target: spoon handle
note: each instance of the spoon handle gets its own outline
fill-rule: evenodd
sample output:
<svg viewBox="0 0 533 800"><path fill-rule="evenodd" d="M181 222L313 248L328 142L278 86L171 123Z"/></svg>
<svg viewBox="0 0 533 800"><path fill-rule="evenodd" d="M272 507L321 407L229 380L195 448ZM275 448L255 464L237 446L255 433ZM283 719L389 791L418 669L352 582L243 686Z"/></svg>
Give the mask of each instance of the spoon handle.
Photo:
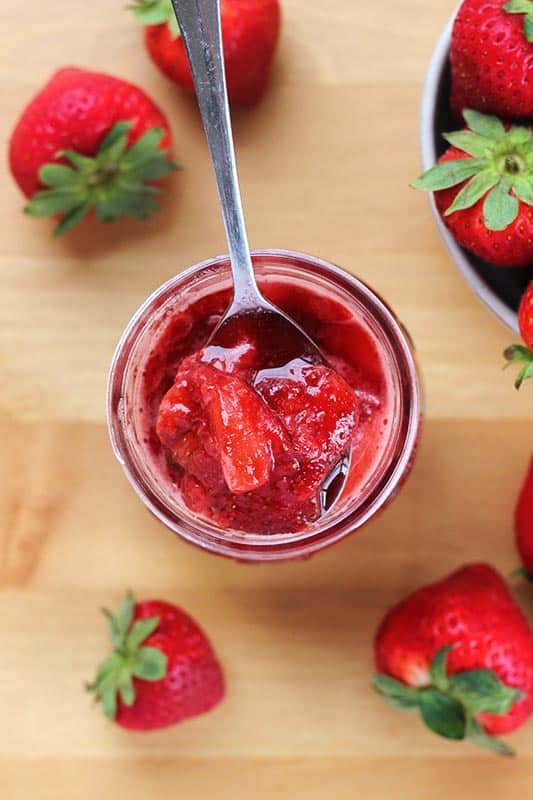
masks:
<svg viewBox="0 0 533 800"><path fill-rule="evenodd" d="M234 281L234 307L253 307L261 304L262 300L256 282L249 250L239 188L231 126L224 65L219 0L171 0L184 43L194 82L198 103L207 139L221 204Z"/></svg>

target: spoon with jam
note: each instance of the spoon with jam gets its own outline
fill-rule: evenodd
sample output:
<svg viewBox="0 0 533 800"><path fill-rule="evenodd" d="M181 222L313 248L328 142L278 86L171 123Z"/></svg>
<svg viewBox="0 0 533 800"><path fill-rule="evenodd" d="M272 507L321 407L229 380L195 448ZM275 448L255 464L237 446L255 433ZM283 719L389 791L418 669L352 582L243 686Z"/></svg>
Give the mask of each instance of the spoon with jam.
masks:
<svg viewBox="0 0 533 800"><path fill-rule="evenodd" d="M172 0L191 70L200 111L208 143L220 201L230 257L234 290L232 302L213 332L200 358L205 367L224 369L235 360L244 343L248 343L246 368L251 388L276 385L276 378L290 380L296 391L309 390L310 370L322 367L329 369L319 348L298 324L264 297L257 284L248 242L240 194L232 134L224 66L219 0ZM351 451L350 437L343 418L339 431L339 442L344 436L342 448L337 442L334 466L326 472L318 488L321 513L328 511L341 494L349 469ZM244 441L244 436L237 442L223 444L232 451L227 455L228 473L231 477L231 465ZM253 485L253 448L248 448L246 458L250 459L250 485ZM194 382L196 376L192 373L188 379ZM204 368L201 380L206 381ZM242 433L246 429L243 419Z"/></svg>

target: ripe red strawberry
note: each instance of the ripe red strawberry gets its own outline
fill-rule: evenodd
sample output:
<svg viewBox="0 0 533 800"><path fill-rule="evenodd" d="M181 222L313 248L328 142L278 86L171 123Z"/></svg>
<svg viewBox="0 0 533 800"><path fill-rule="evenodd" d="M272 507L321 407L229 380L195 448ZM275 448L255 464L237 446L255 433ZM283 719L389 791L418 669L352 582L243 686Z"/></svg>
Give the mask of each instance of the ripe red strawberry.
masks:
<svg viewBox="0 0 533 800"><path fill-rule="evenodd" d="M269 76L279 36L280 22L280 9L278 0L221 0L221 15L226 74L230 104L248 106L255 104L263 95ZM135 0L131 7L139 21L146 25L145 44L154 62L178 85L193 91L193 83L183 44L170 0Z"/></svg>
<svg viewBox="0 0 533 800"><path fill-rule="evenodd" d="M394 704L409 709L418 709L426 725L437 734L455 740L468 739L503 754L513 754L505 743L493 738L497 734L509 732L521 726L533 711L533 637L525 617L513 600L501 576L488 564L469 564L438 582L419 589L390 610L382 622L375 639L375 656L378 673L374 680L375 689Z"/></svg>
<svg viewBox="0 0 533 800"><path fill-rule="evenodd" d="M102 704L105 715L123 727L135 730L149 730L165 727L208 711L220 702L224 695L223 673L210 644L201 628L180 608L162 601L145 601L136 603L132 594L128 593L116 616L105 610L114 651L99 667L94 682L87 687Z"/></svg>
<svg viewBox="0 0 533 800"><path fill-rule="evenodd" d="M31 200L25 211L33 217L63 215L55 233L60 234L75 226L93 209L100 221L107 222L122 217L145 218L159 207L154 197L159 191L153 183L174 171L177 166L168 158L171 136L167 120L161 111L142 90L131 84L108 75L75 68L65 68L57 72L24 110L11 136L9 157L12 174L26 196Z"/></svg>
<svg viewBox="0 0 533 800"><path fill-rule="evenodd" d="M528 470L518 498L515 510L515 535L516 545L520 555L523 567L523 571L529 579L533 581L533 455L530 461Z"/></svg>
<svg viewBox="0 0 533 800"><path fill-rule="evenodd" d="M524 380L533 377L533 282L530 283L521 299L518 314L519 329L524 343L524 345L512 345L504 351L504 357L508 363L517 363L522 365L515 381L515 386L518 390Z"/></svg>
<svg viewBox="0 0 533 800"><path fill-rule="evenodd" d="M451 101L452 109L460 116L465 108L471 108L507 119L519 120L533 117L533 94L531 87L533 76L533 0L464 0L457 14L453 28L450 55L452 70L452 82Z"/></svg>
<svg viewBox="0 0 533 800"><path fill-rule="evenodd" d="M443 135L451 146L435 165L412 183L415 188L433 191L438 210L444 222L459 244L486 261L504 267L522 266L533 263L533 141L530 127L504 126L499 119L466 109L463 114L469 128Z"/></svg>

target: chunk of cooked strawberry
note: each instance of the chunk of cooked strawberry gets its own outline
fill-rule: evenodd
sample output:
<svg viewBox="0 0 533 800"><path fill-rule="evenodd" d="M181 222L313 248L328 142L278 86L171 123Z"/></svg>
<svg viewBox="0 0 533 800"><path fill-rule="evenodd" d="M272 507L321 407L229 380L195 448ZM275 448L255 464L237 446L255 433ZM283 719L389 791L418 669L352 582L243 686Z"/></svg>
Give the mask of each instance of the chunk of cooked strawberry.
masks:
<svg viewBox="0 0 533 800"><path fill-rule="evenodd" d="M206 473L214 480L217 473L216 464L220 465L223 477L230 491L237 494L254 490L267 483L274 466L275 455L285 444L286 435L277 418L243 379L236 375L224 372L203 361L207 351L201 352L185 360L177 374L175 383L162 400L157 422L157 433L161 442L171 453L174 460L199 478L205 479ZM240 356L249 355L249 348L245 346ZM214 363L219 363L217 354L210 353Z"/></svg>
<svg viewBox="0 0 533 800"><path fill-rule="evenodd" d="M256 393L238 376L224 373L208 365L201 365L197 371L196 378L203 409L207 415L209 428L219 451L223 474L230 491L237 494L255 490L267 482L274 467L275 451L280 449L285 437L281 426L275 416Z"/></svg>
<svg viewBox="0 0 533 800"><path fill-rule="evenodd" d="M156 423L156 433L162 445L172 451L177 441L194 425L194 415L198 405L193 393L189 380L189 372L186 366L178 374L175 382L162 399Z"/></svg>
<svg viewBox="0 0 533 800"><path fill-rule="evenodd" d="M255 384L256 389L268 405L280 418L290 434L294 450L307 461L312 463L315 471L322 474L334 464L347 449L358 418L358 400L353 390L342 377L326 366L310 365L300 360L294 360L282 376L268 370L258 374Z"/></svg>

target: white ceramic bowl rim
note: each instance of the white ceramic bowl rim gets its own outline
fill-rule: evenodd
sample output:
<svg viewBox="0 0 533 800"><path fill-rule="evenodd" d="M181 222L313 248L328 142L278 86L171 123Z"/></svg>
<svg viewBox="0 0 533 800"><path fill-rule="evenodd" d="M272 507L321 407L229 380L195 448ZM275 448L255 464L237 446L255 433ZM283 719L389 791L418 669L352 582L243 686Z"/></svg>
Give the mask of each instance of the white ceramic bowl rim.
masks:
<svg viewBox="0 0 533 800"><path fill-rule="evenodd" d="M432 56L423 90L420 112L420 145L423 170L428 169L436 163L438 156L436 147L435 124L436 101L439 95L440 85L447 66L452 30L455 14L454 14L442 34ZM518 332L517 315L486 283L474 267L467 252L459 246L444 224L437 210L433 196L429 194L430 204L439 231L456 265L474 292L491 311L506 325L514 331Z"/></svg>

